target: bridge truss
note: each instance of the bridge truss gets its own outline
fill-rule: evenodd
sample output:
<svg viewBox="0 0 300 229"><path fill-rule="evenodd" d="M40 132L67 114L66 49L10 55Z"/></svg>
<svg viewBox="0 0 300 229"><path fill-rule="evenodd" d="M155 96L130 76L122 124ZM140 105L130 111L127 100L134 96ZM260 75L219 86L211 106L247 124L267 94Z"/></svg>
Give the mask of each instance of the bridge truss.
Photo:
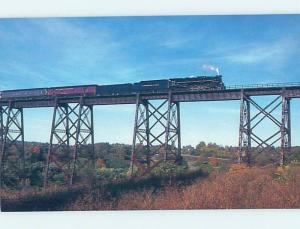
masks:
<svg viewBox="0 0 300 229"><path fill-rule="evenodd" d="M258 154L266 150L271 150L275 148L274 146L276 143L280 143L280 152L279 159L278 163L283 166L285 158L285 153L290 150L291 146L291 115L290 102L291 98L287 97L283 90L281 95L277 96L270 102L266 106L262 106L257 103L254 99L247 95L242 90L241 95L240 117L239 140L239 162L242 162L244 157L248 164L251 164L252 160L251 153L255 150ZM257 127L266 119L271 121L271 122L275 127L275 131L269 136L264 138L258 135L256 131ZM274 113L279 110L282 117L277 117ZM251 108L255 109L256 113L252 116Z"/></svg>
<svg viewBox="0 0 300 229"><path fill-rule="evenodd" d="M24 138L24 129L23 112L23 108L14 108L12 103L10 102L8 106L1 106L0 109L0 147L1 152L0 156L1 172L1 185L5 183L8 184L12 183L16 183L20 185L24 185L25 180L26 176L25 167L25 161Z"/></svg>
<svg viewBox="0 0 300 229"><path fill-rule="evenodd" d="M142 100L139 95L137 95L136 104L136 109L134 129L132 150L131 163L131 172L134 176L135 168L136 168L138 176L142 176L148 173L162 162L167 162L180 163L181 159L181 147L180 124L180 108L178 102L173 102L171 93L169 93L168 99L163 100L156 104L149 100Z"/></svg>
<svg viewBox="0 0 300 229"><path fill-rule="evenodd" d="M50 145L48 151L44 174L44 187L47 187L48 181L61 172L64 176L61 181L72 185L76 177L76 175L86 168L93 168L95 159L94 150L94 137L93 114L93 107L84 105L84 99L81 97L77 103L69 104L61 103L57 100L54 108L50 140Z"/></svg>
<svg viewBox="0 0 300 229"><path fill-rule="evenodd" d="M88 169L93 170L95 161L94 142L94 132L93 109L94 105L121 104L136 104L131 161L131 173L135 176L144 176L156 167L163 163L181 163L180 102L215 101L240 100L239 150L238 155L239 162L252 163L252 151L261 152L267 149L274 149L275 144L280 145L280 152L278 152L278 164L283 165L285 161L285 155L291 148L291 99L300 98L300 84L283 87L285 85L253 88L228 88L224 90L179 92L157 93L104 97L99 96L81 97L59 97L40 99L25 98L11 101L0 100L0 150L1 184L16 180L22 185L26 181L25 160L26 156L24 148L24 127L23 112L24 108L45 107L53 107L53 114L48 153L45 160L44 173L44 188L56 178L59 173L64 175L58 179L63 183L71 185L80 178L80 174L84 174ZM258 127L267 121L271 122L275 130L270 136L264 137L259 134ZM267 105L262 105L257 97L274 96L273 100Z"/></svg>

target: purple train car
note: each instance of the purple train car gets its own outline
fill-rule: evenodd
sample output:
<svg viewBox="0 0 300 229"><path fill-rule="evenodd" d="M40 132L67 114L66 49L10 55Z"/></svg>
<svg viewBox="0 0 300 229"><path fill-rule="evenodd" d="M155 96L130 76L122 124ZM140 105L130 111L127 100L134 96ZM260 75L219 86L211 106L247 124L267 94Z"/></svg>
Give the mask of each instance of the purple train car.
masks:
<svg viewBox="0 0 300 229"><path fill-rule="evenodd" d="M88 85L84 86L78 86L62 87L46 88L32 89L10 90L0 92L0 99L10 99L27 98L25 99L36 97L49 97L58 96L79 95L95 95L97 90L96 91L97 87L96 85Z"/></svg>
<svg viewBox="0 0 300 229"><path fill-rule="evenodd" d="M3 98L3 99L10 98L19 98L24 97L28 98L35 97L42 97L47 95L47 89L45 88L39 88L37 89L27 89L13 90L9 90L0 92L0 99Z"/></svg>
<svg viewBox="0 0 300 229"><path fill-rule="evenodd" d="M47 89L47 95L49 96L74 95L95 95L97 90L97 86L95 85L88 85L86 86L81 86L65 87L61 87L51 88Z"/></svg>

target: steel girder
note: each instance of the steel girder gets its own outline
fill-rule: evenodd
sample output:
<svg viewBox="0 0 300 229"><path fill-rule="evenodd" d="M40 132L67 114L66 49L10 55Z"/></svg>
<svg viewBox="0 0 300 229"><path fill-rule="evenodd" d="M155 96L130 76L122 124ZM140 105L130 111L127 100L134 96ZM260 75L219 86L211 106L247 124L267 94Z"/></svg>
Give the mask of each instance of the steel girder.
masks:
<svg viewBox="0 0 300 229"><path fill-rule="evenodd" d="M290 102L290 98L285 96L284 90L281 95L272 100L269 104L264 107L261 106L250 97L245 95L242 91L241 96L240 117L239 140L239 157L238 161L241 162L243 155L246 156L247 162L249 165L251 162L251 154L252 148L256 150L260 153L267 149L271 149L276 143L280 142L280 155L279 164L282 165L284 164L284 156L286 151L290 149L291 145L291 123ZM275 125L276 129L274 133L270 136L266 138L261 137L255 132L256 130L255 128L261 124L265 119L269 120ZM281 118L278 118L273 114L281 108ZM251 108L255 108L258 112L253 116L252 116ZM255 147L252 145L256 144Z"/></svg>
<svg viewBox="0 0 300 229"><path fill-rule="evenodd" d="M131 174L134 175L134 168L137 168L137 172L138 176L144 176L161 163L169 161L172 162L180 162L181 158L180 117L180 107L178 102L172 102L172 93L169 93L169 97L167 100L163 100L156 104L148 100L142 100L139 95L137 95L136 102L136 107L133 140L131 162Z"/></svg>
<svg viewBox="0 0 300 229"><path fill-rule="evenodd" d="M0 144L1 146L0 151L1 185L14 185L19 184L24 185L26 177L25 174L25 162L24 139L24 129L23 112L23 108L14 108L12 103L10 101L8 106L0 106Z"/></svg>
<svg viewBox="0 0 300 229"><path fill-rule="evenodd" d="M54 108L51 132L50 137L50 142L44 172L44 188L46 187L49 181L53 179L55 175L62 173L64 177L62 182L71 185L73 184L77 174L84 168L94 168L94 136L93 113L93 106L85 106L83 98L82 98L75 104L62 104L57 101ZM82 147L84 146L90 146L88 147Z"/></svg>

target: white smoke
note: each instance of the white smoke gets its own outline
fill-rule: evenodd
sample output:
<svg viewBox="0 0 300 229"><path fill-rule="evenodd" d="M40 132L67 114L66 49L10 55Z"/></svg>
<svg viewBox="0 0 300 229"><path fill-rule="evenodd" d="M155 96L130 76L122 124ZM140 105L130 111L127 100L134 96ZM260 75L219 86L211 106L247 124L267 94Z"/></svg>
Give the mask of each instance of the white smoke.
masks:
<svg viewBox="0 0 300 229"><path fill-rule="evenodd" d="M215 66L208 64L204 64L202 67L204 71L215 71L217 75L220 75L219 68Z"/></svg>

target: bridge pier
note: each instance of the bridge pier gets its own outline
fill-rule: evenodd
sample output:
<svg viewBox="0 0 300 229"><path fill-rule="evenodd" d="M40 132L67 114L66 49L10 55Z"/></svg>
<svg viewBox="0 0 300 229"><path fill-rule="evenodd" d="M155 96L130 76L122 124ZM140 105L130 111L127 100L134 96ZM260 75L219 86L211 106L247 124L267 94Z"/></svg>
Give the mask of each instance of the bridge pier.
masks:
<svg viewBox="0 0 300 229"><path fill-rule="evenodd" d="M24 129L23 112L23 108L15 108L13 103L9 102L8 106L0 106L0 145L1 143L0 154L1 182L1 187L4 185L17 185L19 184L24 185L26 177L25 176L25 162L24 139Z"/></svg>
<svg viewBox="0 0 300 229"><path fill-rule="evenodd" d="M180 162L181 158L181 141L180 114L180 103L178 102L173 102L172 99L172 95L173 94L169 93L168 104L168 109L167 124L166 128L165 149L165 161L169 161Z"/></svg>
<svg viewBox="0 0 300 229"><path fill-rule="evenodd" d="M268 149L270 150L276 143L280 142L280 152L278 164L283 165L284 163L284 157L286 152L291 146L291 125L290 102L290 98L285 96L284 90L282 94L273 99L270 103L263 107L256 102L242 90L241 94L240 117L239 140L239 156L238 161L242 163L243 157L246 157L247 164L251 164L252 156L251 151L255 150L260 153ZM278 129L270 136L266 138L259 136L256 132L256 127L264 121L265 119L270 120ZM277 118L274 114L281 107L281 118ZM251 108L255 108L258 112L252 116L251 112ZM253 143L257 145L253 148Z"/></svg>
<svg viewBox="0 0 300 229"><path fill-rule="evenodd" d="M291 117L290 100L292 100L284 95L282 95L282 118L280 132L281 130L281 140L280 159L280 165L283 165L285 161L285 155L286 151L290 150L291 146Z"/></svg>
<svg viewBox="0 0 300 229"><path fill-rule="evenodd" d="M0 150L1 150L0 152L2 153L2 146L4 141L5 129L7 117L8 111L8 106L0 106Z"/></svg>
<svg viewBox="0 0 300 229"><path fill-rule="evenodd" d="M251 157L250 159L251 141L251 124L250 117L251 119L250 107L250 103L249 98L245 96L243 92L241 94L240 115L239 139L239 149L238 162L241 163L243 159L243 154L245 154L248 165L249 164L250 164Z"/></svg>
<svg viewBox="0 0 300 229"><path fill-rule="evenodd" d="M90 168L94 166L94 137L93 114L93 106L85 106L83 98L80 98L77 104L71 104L66 103L62 104L57 101L54 108L51 131L50 138L50 142L44 172L44 189L50 180L52 180L57 173L57 170L64 175L62 182L71 185L74 183L77 174L84 168ZM84 145L88 144L90 142L89 148L84 149Z"/></svg>
<svg viewBox="0 0 300 229"><path fill-rule="evenodd" d="M150 172L153 169L163 162L179 162L181 159L181 149L180 126L180 111L179 102L172 102L172 95L170 92L168 99L160 101L158 105L149 100L143 100L140 95L137 95L136 100L136 107L133 140L131 162L131 174L134 175L136 167L138 176L143 176Z"/></svg>

